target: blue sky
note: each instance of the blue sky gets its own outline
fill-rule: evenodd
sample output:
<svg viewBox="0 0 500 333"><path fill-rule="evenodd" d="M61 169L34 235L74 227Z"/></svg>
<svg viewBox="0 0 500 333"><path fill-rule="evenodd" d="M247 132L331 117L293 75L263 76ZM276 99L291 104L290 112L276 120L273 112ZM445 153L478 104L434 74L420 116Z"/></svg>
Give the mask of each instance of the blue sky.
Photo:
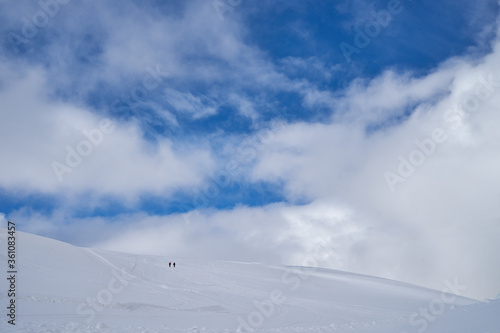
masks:
<svg viewBox="0 0 500 333"><path fill-rule="evenodd" d="M315 243L332 250L320 257L323 266L398 279L439 289L444 280L458 275L468 284L470 296L485 297L500 292L498 268L491 268L492 253L498 253L499 192L497 115L494 111L498 85L498 1L405 0L273 1L220 0L95 2L43 0L34 1L4 1L0 3L0 218L17 221L19 229L84 246L93 246L129 252L299 264L316 253Z"/></svg>

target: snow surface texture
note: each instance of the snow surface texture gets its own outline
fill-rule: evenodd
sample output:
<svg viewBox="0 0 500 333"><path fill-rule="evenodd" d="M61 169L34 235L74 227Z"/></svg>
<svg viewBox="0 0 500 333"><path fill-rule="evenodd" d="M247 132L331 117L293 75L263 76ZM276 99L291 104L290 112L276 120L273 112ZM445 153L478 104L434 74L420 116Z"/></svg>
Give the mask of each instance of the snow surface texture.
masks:
<svg viewBox="0 0 500 333"><path fill-rule="evenodd" d="M57 241L17 231L18 254L17 297L17 315L15 327L7 323L8 285L6 279L2 279L0 295L2 312L0 332L243 332L247 331L262 332L441 332L500 333L500 300L481 302L458 296L385 279L311 267L273 267L260 264L220 261L203 261L152 256L139 256L77 247ZM0 255L2 266L7 271L7 254L6 229L0 229ZM461 291L458 281L443 281L443 289ZM169 268L167 263L174 260L178 266Z"/></svg>

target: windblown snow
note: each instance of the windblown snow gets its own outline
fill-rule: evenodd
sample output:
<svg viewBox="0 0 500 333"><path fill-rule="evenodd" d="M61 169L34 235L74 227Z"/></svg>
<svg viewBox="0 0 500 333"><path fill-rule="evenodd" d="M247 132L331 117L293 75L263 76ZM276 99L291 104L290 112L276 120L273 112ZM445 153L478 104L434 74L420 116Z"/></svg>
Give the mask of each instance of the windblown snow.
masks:
<svg viewBox="0 0 500 333"><path fill-rule="evenodd" d="M443 291L436 291L385 279L313 267L283 267L252 263L220 261L207 261L126 254L79 247L18 231L17 242L16 320L14 326L8 323L8 282L4 277L0 292L2 303L0 332L246 332L398 332L459 332L500 333L500 300L481 302L460 296L460 282L456 280L443 281ZM0 256L5 275L7 271L7 241L5 228L0 230ZM168 266L169 261L176 261L176 268Z"/></svg>

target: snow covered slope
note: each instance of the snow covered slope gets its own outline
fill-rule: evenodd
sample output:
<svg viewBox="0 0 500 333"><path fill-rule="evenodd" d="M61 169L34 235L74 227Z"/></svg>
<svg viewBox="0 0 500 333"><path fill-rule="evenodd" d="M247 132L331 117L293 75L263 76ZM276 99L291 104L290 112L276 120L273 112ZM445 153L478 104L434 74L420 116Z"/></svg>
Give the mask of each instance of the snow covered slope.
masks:
<svg viewBox="0 0 500 333"><path fill-rule="evenodd" d="M0 332L232 332L251 330L258 332L464 332L490 333L500 332L500 302L481 303L462 297L384 279L318 268L290 267L273 267L260 264L219 261L203 261L152 256L139 256L77 247L57 241L29 234L18 232L16 326L7 323L8 281L2 278L0 294L2 312ZM2 266L7 271L7 248L6 229L0 229L0 255ZM457 281L443 281L443 289L461 291ZM169 260L176 260L177 267L168 268Z"/></svg>

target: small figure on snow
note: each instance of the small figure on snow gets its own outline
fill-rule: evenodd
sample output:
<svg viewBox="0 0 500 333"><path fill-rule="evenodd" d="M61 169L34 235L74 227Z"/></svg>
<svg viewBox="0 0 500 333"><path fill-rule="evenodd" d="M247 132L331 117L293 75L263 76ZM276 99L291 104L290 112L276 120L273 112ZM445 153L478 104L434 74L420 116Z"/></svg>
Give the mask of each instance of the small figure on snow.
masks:
<svg viewBox="0 0 500 333"><path fill-rule="evenodd" d="M174 261L173 266L175 269L175 263Z"/></svg>
<svg viewBox="0 0 500 333"><path fill-rule="evenodd" d="M169 267L171 267L171 262L169 262Z"/></svg>

